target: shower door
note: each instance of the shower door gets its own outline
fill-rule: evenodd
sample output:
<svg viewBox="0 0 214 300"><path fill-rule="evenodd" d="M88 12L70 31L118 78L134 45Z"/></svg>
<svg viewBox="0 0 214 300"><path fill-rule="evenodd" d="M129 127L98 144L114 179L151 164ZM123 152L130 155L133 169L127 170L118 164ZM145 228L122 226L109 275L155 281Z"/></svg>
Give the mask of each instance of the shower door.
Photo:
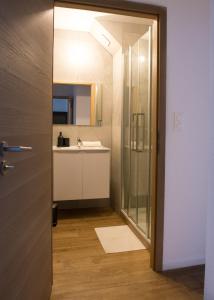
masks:
<svg viewBox="0 0 214 300"><path fill-rule="evenodd" d="M129 217L145 235L149 240L151 233L151 148L151 67L152 69L151 61L152 49L151 45L152 41L152 31L151 26L146 26L148 27L144 35L139 38L131 45L125 49L124 56L124 99L123 122L123 209Z"/></svg>

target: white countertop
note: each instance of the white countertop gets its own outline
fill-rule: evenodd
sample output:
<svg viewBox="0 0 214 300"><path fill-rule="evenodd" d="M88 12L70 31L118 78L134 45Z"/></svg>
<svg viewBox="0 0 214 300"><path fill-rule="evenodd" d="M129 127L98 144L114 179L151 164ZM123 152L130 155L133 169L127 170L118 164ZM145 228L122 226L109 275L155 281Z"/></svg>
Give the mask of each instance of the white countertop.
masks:
<svg viewBox="0 0 214 300"><path fill-rule="evenodd" d="M110 148L104 147L105 146L93 147L89 147L83 146L71 145L73 146L65 147L61 147L53 146L53 151L56 152L67 152L72 151L70 152L75 151L85 151L89 152L88 151L92 152L95 151L93 152L102 151L110 151Z"/></svg>

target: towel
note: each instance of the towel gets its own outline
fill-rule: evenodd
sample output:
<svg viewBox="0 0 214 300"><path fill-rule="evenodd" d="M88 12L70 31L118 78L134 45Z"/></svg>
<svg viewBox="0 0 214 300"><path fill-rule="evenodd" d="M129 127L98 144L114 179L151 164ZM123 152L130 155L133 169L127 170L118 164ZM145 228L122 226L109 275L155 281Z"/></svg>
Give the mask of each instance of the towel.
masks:
<svg viewBox="0 0 214 300"><path fill-rule="evenodd" d="M102 145L103 144L99 141L82 141L82 146L89 147L101 147Z"/></svg>

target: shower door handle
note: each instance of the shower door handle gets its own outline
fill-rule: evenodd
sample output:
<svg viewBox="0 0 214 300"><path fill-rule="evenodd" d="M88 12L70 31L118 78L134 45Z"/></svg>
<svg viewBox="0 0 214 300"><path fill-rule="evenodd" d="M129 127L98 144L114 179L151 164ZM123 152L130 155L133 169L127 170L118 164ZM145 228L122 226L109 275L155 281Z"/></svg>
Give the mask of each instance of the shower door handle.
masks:
<svg viewBox="0 0 214 300"><path fill-rule="evenodd" d="M134 151L139 152L143 152L144 150L144 120L145 114L143 113L133 113L132 118L133 118L132 125L132 130L131 149ZM141 137L142 142L140 145L140 138ZM141 129L143 130L140 130Z"/></svg>
<svg viewBox="0 0 214 300"><path fill-rule="evenodd" d="M139 120L138 122L139 118L139 114L137 112L136 117L136 152L139 152Z"/></svg>
<svg viewBox="0 0 214 300"><path fill-rule="evenodd" d="M137 115L139 114L135 113L133 115L133 127L132 142L132 150L137 152L137 146L138 148L137 143L138 143L137 138L138 133L137 124L138 121L137 120L138 116Z"/></svg>
<svg viewBox="0 0 214 300"><path fill-rule="evenodd" d="M131 150L136 151L137 151L137 115L138 114L134 113L132 115L132 123L131 130L132 128L131 137Z"/></svg>
<svg viewBox="0 0 214 300"><path fill-rule="evenodd" d="M139 113L137 114L136 129L136 151L139 152L143 152L144 150L144 117L145 117L144 113ZM142 141L141 145L139 142L140 140L139 136L142 137ZM140 129L142 128L142 133ZM139 122L140 121L142 122Z"/></svg>

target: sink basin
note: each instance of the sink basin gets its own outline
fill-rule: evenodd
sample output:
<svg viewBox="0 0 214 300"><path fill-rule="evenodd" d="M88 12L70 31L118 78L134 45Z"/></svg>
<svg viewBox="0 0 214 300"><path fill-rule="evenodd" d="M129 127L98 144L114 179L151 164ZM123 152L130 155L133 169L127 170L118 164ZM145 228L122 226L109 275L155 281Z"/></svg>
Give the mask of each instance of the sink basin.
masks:
<svg viewBox="0 0 214 300"><path fill-rule="evenodd" d="M71 145L73 146L65 147L61 147L53 146L53 150L56 151L68 151L75 150L79 150L79 147L76 145Z"/></svg>
<svg viewBox="0 0 214 300"><path fill-rule="evenodd" d="M106 147L102 146L98 146L92 147L83 146L71 145L73 146L65 147L61 147L53 146L53 151L61 151L65 152L70 151L109 151L110 149Z"/></svg>
<svg viewBox="0 0 214 300"><path fill-rule="evenodd" d="M91 147L87 146L82 146L81 144L80 148L83 150L99 150L106 149L106 147L102 146L89 146Z"/></svg>

